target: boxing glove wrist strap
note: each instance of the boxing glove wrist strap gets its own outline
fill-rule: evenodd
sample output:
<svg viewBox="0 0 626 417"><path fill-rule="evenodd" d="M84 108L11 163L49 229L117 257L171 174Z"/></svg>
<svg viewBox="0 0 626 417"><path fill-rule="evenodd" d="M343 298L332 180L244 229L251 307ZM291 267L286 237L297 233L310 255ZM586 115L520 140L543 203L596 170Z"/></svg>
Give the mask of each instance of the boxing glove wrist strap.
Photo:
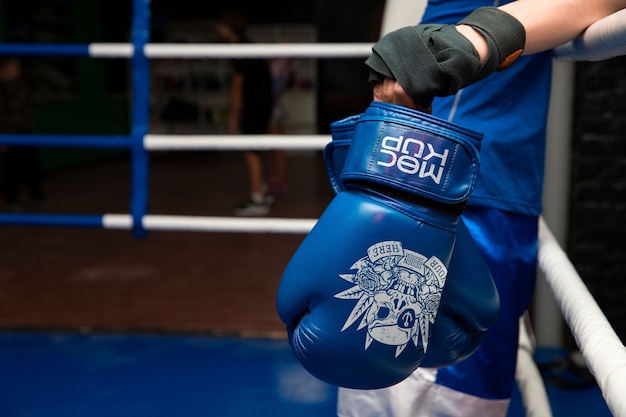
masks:
<svg viewBox="0 0 626 417"><path fill-rule="evenodd" d="M348 153L344 167L339 180L343 185L354 182L376 184L411 195L421 197L445 204L456 204L465 202L473 190L478 176L479 164L478 148L480 147L481 134L426 114L403 107L381 102L373 102L356 124L352 145Z"/></svg>

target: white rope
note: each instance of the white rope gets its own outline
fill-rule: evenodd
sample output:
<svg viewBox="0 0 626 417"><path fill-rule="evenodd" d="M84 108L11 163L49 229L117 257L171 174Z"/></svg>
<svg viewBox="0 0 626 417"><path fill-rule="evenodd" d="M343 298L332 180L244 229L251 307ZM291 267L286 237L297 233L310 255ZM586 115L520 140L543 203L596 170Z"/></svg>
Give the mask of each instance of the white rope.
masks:
<svg viewBox="0 0 626 417"><path fill-rule="evenodd" d="M542 218L540 222L538 262L568 325L591 372L597 381L607 404L614 417L626 417L626 399L624 395L626 384L626 349L604 315L566 255L561 248Z"/></svg>
<svg viewBox="0 0 626 417"><path fill-rule="evenodd" d="M144 52L147 57L152 58L233 58L272 57L311 58L344 58L367 57L371 52L372 43L355 43L272 43L232 44L149 44L145 45Z"/></svg>
<svg viewBox="0 0 626 417"><path fill-rule="evenodd" d="M134 51L134 46L129 43L93 43L89 44L88 51L90 57L99 58L129 58L133 55Z"/></svg>
<svg viewBox="0 0 626 417"><path fill-rule="evenodd" d="M160 150L232 150L267 150L274 149L297 150L321 150L331 139L329 135L273 135L269 134L247 135L165 135L149 134L144 137L144 148L151 151Z"/></svg>
<svg viewBox="0 0 626 417"><path fill-rule="evenodd" d="M555 58L565 60L579 60L596 61L603 60L626 54L626 9L621 10L595 22L587 28L583 34L571 41L554 49Z"/></svg>
<svg viewBox="0 0 626 417"><path fill-rule="evenodd" d="M317 219L262 218L249 218L197 216L155 215L145 215L142 219L142 225L146 230L179 231L250 233L280 233L303 234L308 233L317 221ZM133 225L132 216L125 214L104 214L103 219L103 227L107 229L130 229Z"/></svg>
<svg viewBox="0 0 626 417"><path fill-rule="evenodd" d="M153 43L144 45L144 53L149 58L225 58L280 57L303 58L354 58L367 57L371 52L372 43L354 43L276 43L232 44L211 44ZM133 45L126 43L91 43L89 47L89 56L96 58L130 58L134 51Z"/></svg>
<svg viewBox="0 0 626 417"><path fill-rule="evenodd" d="M549 400L543 380L534 359L535 343L527 311L520 319L519 340L515 378L520 391L522 401L525 411L525 417L552 417L552 412Z"/></svg>

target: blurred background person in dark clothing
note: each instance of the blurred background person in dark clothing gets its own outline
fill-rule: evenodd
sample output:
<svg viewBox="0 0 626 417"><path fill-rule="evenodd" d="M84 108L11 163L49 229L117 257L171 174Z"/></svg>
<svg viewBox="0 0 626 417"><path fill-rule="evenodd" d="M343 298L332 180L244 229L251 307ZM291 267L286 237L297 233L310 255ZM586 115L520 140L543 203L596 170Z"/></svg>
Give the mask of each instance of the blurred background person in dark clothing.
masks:
<svg viewBox="0 0 626 417"><path fill-rule="evenodd" d="M272 88L272 81L269 64L266 59L254 58L233 59L233 73L231 81L230 98L230 110L228 130L228 134L267 134L270 124L270 118L274 102ZM245 216L260 216L265 215L269 212L273 198L268 191L263 164L263 156L261 152L252 150L244 151L249 181L249 194L248 199L235 209L234 215ZM236 10L228 10L221 13L217 22L217 28L220 38L224 41L232 43L248 43L252 41L246 35L247 19L243 14Z"/></svg>

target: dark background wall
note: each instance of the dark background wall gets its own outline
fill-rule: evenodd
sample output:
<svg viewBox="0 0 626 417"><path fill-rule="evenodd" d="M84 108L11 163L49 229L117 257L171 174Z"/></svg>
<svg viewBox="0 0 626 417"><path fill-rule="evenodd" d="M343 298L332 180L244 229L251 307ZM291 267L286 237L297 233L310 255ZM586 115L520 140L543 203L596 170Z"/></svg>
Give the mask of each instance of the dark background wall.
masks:
<svg viewBox="0 0 626 417"><path fill-rule="evenodd" d="M573 159L569 251L573 263L623 342L626 341L626 74L626 56L599 62L577 64L575 134L572 153Z"/></svg>

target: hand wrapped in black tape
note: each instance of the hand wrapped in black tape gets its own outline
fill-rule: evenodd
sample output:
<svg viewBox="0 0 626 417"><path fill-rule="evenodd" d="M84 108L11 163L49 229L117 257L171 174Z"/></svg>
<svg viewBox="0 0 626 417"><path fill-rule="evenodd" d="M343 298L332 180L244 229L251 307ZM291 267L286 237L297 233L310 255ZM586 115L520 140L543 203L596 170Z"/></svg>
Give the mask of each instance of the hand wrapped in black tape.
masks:
<svg viewBox="0 0 626 417"><path fill-rule="evenodd" d="M511 15L493 7L482 7L474 11L457 24L470 26L484 36L488 46L488 57L483 63L474 45L452 25L434 24L421 24L416 26L401 28L386 35L374 45L372 54L365 62L371 68L370 81L376 83L387 78L396 80L415 103L427 109L435 96L446 96L455 94L459 89L479 81L495 71L504 69L512 64L522 52L525 44L525 30L521 23Z"/></svg>

